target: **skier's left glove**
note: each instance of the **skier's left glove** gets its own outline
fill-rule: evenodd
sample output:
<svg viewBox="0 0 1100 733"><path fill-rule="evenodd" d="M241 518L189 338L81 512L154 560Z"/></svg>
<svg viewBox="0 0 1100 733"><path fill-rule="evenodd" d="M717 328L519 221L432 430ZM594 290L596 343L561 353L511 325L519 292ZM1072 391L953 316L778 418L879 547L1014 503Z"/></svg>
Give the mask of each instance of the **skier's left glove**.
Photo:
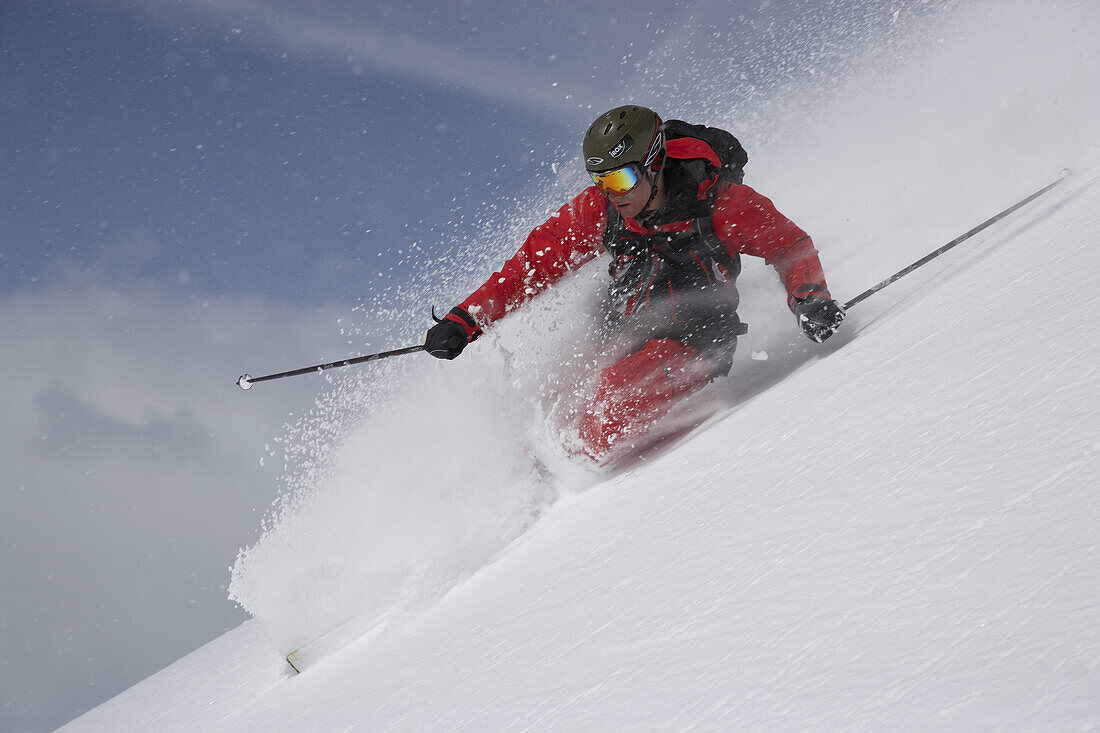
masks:
<svg viewBox="0 0 1100 733"><path fill-rule="evenodd" d="M793 310L799 325L808 338L820 344L837 331L845 317L845 311L835 300L825 297L812 295L802 299L797 299Z"/></svg>

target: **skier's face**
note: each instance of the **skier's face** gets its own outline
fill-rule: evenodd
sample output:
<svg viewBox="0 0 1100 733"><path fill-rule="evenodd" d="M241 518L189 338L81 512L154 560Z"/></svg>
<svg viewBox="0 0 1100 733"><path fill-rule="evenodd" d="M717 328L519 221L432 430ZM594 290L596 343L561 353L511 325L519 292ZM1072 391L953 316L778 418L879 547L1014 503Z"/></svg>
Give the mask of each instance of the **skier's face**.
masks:
<svg viewBox="0 0 1100 733"><path fill-rule="evenodd" d="M648 201L652 192L649 175L643 175L636 186L630 192L623 194L607 193L608 198L624 218L633 218L640 214ZM659 196L654 196L653 207L660 206ZM661 185L658 189L660 194Z"/></svg>

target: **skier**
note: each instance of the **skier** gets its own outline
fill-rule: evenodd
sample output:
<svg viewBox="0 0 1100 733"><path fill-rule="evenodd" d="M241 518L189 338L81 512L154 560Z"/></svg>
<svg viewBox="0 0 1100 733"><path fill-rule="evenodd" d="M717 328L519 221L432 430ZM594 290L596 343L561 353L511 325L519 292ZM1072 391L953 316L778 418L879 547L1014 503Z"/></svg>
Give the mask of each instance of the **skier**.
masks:
<svg viewBox="0 0 1100 733"><path fill-rule="evenodd" d="M680 398L729 373L737 337L748 330L737 316L738 296L735 286L742 253L760 257L777 270L800 328L820 344L837 330L846 314L829 293L814 243L805 232L776 210L771 201L742 183L747 155L735 137L722 130L671 120L663 122L653 110L630 104L601 114L586 132L582 145L586 168L594 183L531 232L517 252L487 281L427 332L424 349L439 359L453 359L488 326L599 254L609 253L611 277L601 338L613 362L601 371L594 393L580 418L579 433L584 452L597 463L609 457L617 441L642 434Z"/></svg>

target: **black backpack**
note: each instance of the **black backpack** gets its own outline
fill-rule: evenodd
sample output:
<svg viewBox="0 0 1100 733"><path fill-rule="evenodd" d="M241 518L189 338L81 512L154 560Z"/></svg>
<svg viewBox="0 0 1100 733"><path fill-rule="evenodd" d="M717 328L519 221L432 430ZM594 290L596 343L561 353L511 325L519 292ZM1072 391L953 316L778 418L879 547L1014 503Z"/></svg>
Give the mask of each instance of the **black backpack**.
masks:
<svg viewBox="0 0 1100 733"><path fill-rule="evenodd" d="M708 144L723 163L718 173L720 180L727 180L740 185L744 177L744 168L748 160L747 153L737 138L727 131L702 125L695 125L679 120L669 120L664 123L663 128L667 139L686 137L698 138Z"/></svg>

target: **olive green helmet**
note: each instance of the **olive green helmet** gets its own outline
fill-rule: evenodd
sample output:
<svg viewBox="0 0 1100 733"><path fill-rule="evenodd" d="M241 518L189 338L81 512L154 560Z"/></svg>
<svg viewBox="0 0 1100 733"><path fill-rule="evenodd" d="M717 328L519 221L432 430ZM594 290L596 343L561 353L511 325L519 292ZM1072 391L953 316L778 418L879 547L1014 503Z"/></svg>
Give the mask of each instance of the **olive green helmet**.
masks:
<svg viewBox="0 0 1100 733"><path fill-rule="evenodd" d="M649 108L633 105L626 105L611 110L601 115L594 121L584 136L583 148L586 170L590 172L602 172L637 163L643 170L656 161L664 150L664 137L659 116Z"/></svg>

